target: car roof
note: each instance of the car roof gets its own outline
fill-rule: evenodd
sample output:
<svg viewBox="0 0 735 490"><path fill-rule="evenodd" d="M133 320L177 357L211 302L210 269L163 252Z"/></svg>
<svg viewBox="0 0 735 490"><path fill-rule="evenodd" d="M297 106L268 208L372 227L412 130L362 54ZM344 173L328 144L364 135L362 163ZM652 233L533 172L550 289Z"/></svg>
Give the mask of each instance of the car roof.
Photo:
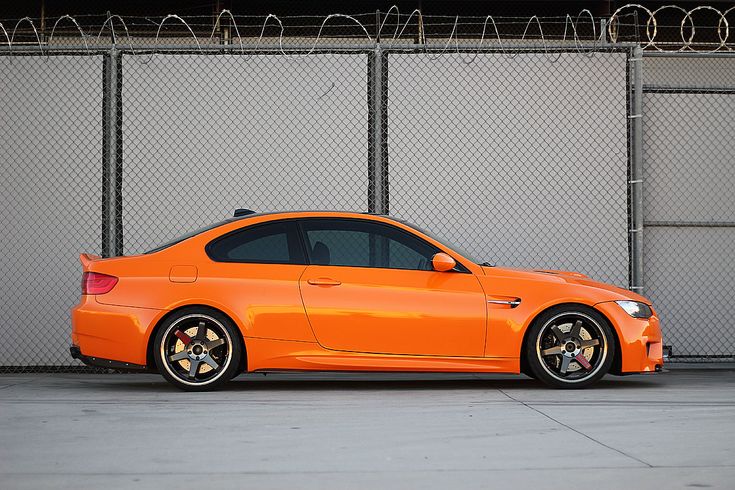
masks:
<svg viewBox="0 0 735 490"><path fill-rule="evenodd" d="M368 212L338 211L334 210L290 210L288 211L271 211L250 213L245 215L228 218L225 222L230 223L248 220L255 218L265 218L272 217L276 219L281 216L286 215L293 219L304 218L358 218L369 219L373 217L378 218L383 218L388 220L401 222L402 220L394 216L383 214Z"/></svg>
<svg viewBox="0 0 735 490"><path fill-rule="evenodd" d="M391 218L391 216L378 213L352 211L330 210L284 210L282 211L275 211L255 212L241 216L244 218L285 214L292 214L307 217L311 216L334 215L343 215L353 217L378 216L387 218Z"/></svg>

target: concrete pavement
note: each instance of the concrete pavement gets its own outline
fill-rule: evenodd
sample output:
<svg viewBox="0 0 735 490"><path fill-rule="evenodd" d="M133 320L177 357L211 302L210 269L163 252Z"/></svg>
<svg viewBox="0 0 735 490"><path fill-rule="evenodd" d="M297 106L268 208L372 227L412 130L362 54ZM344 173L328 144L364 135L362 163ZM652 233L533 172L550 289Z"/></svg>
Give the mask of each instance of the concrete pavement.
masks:
<svg viewBox="0 0 735 490"><path fill-rule="evenodd" d="M227 488L492 488L510 485L516 488L690 488L694 487L735 488L735 370L676 370L656 376L607 377L595 388L579 391L555 391L523 376L467 375L279 374L239 376L224 392L183 394L155 375L0 375L0 488L158 488L176 485Z"/></svg>

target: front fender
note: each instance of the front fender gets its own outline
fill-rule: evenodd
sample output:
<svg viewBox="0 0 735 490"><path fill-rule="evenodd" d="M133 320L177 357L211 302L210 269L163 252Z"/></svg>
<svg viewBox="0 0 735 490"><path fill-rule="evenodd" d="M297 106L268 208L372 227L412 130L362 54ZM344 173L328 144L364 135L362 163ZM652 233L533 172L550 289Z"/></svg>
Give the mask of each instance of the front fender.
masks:
<svg viewBox="0 0 735 490"><path fill-rule="evenodd" d="M492 357L520 358L525 333L535 318L544 311L552 307L567 304L577 304L592 308L597 305L624 297L621 292L598 288L588 284L581 284L562 277L508 269L487 269L487 275L478 277L488 300L496 298L517 298L521 303L516 307L500 304L488 303L487 318L487 333L485 349L485 356ZM600 312L609 319L619 336L635 334L627 331L623 332L618 325L618 316L611 318L606 310Z"/></svg>

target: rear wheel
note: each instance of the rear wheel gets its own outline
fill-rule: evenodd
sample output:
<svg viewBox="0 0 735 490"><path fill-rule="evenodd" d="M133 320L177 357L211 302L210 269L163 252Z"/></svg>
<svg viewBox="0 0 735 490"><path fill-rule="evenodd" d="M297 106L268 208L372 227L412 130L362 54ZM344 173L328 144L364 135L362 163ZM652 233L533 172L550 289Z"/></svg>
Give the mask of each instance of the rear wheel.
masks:
<svg viewBox="0 0 735 490"><path fill-rule="evenodd" d="M529 366L536 378L551 386L559 388L581 388L591 385L603 377L609 370L613 362L615 345L612 331L604 317L595 310L581 306L563 306L552 309L544 313L536 319L530 329L525 348Z"/></svg>
<svg viewBox="0 0 735 490"><path fill-rule="evenodd" d="M159 329L155 339L154 352L156 364L160 373L174 386L187 391L205 391L217 389L234 377L239 367L242 349L235 327L230 320L218 312L201 308L186 308L166 320Z"/></svg>

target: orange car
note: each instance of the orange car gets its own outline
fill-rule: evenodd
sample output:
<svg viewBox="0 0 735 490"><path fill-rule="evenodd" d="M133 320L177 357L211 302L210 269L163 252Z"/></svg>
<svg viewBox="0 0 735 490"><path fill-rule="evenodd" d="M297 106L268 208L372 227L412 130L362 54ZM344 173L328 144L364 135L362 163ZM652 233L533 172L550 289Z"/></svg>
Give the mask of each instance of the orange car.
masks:
<svg viewBox="0 0 735 490"><path fill-rule="evenodd" d="M577 388L590 385L607 373L622 374L660 371L663 365L661 332L658 319L648 300L635 293L591 280L582 274L558 271L530 271L497 267L478 261L410 223L386 216L340 212L292 212L260 214L238 209L236 217L195 232L141 255L103 259L83 253L82 301L72 310L72 356L90 365L129 370L156 371L184 391L216 389L241 372L288 370L313 371L378 371L526 373L554 387Z"/></svg>

